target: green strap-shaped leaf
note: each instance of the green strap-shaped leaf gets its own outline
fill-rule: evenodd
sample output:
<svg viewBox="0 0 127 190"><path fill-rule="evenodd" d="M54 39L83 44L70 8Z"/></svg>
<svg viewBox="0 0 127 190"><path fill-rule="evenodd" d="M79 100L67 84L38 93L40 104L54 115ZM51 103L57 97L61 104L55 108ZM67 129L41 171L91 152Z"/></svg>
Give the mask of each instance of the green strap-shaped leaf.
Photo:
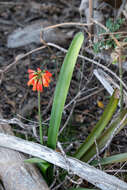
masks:
<svg viewBox="0 0 127 190"><path fill-rule="evenodd" d="M91 165L96 166L100 164L103 165L110 164L114 163L123 162L127 161L127 153L122 153L120 154L114 155L109 157L103 158L98 161L99 160L95 160L91 162Z"/></svg>
<svg viewBox="0 0 127 190"><path fill-rule="evenodd" d="M62 113L64 108L65 102L70 84L71 79L74 68L78 55L84 39L84 37L83 33L79 32L74 38L69 48L68 52L65 57L60 73L56 87L54 96L53 105L51 113L51 117L49 125L48 136L48 147L50 147L54 149L56 148L57 139L58 137L58 133L61 121Z"/></svg>
<svg viewBox="0 0 127 190"><path fill-rule="evenodd" d="M37 164L45 176L47 170L50 166L51 164L46 161L43 160L39 158L31 158L23 161L26 163L28 163Z"/></svg>
<svg viewBox="0 0 127 190"><path fill-rule="evenodd" d="M109 128L103 132L103 133L97 140L97 145L99 150L101 150L105 145L110 138L115 129L115 127L116 129L118 125L120 125L119 130L115 133L118 133L121 129L122 131L123 127L127 124L127 119L125 119L125 121L121 123L121 122L127 113L127 109L123 109L122 113L121 111L120 113L117 117L115 121L111 124ZM96 146L94 143L81 158L82 161L86 162L90 160L90 158L92 158L96 153Z"/></svg>
<svg viewBox="0 0 127 190"><path fill-rule="evenodd" d="M97 123L95 127L93 129L89 136L86 138L85 142L81 145L77 151L74 156L75 157L78 159L82 159L81 158L97 139L100 135L110 120L113 114L116 110L118 104L119 98L119 93L118 89L116 89L111 97L109 102L104 111L100 119Z"/></svg>

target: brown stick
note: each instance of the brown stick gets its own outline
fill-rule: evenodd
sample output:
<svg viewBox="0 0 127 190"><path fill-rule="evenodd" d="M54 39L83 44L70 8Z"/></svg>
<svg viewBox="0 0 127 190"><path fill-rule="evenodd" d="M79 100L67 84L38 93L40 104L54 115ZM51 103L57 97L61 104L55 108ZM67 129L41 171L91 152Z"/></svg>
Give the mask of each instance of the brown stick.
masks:
<svg viewBox="0 0 127 190"><path fill-rule="evenodd" d="M93 22L91 21L93 16L93 0L89 0L89 23ZM92 29L93 29L92 25L87 26L89 27L89 31L92 36Z"/></svg>

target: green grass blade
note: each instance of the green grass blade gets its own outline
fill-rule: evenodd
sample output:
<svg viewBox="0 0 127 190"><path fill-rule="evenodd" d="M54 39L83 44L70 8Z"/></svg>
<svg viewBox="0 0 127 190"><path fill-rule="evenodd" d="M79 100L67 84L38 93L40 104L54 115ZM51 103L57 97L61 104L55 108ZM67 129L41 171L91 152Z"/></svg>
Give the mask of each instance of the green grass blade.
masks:
<svg viewBox="0 0 127 190"><path fill-rule="evenodd" d="M91 165L96 166L99 164L103 165L110 164L114 163L123 162L127 161L127 153L122 153L120 154L115 155L105 158L98 160L100 161L96 160L92 161L91 164Z"/></svg>
<svg viewBox="0 0 127 190"><path fill-rule="evenodd" d="M116 119L106 131L105 129L105 131L99 138L98 140L97 138L97 145L99 150L103 148L111 136L116 127L118 126L125 116L126 113L127 115L127 109L124 109L117 117ZM90 160L90 158L92 158L96 153L96 146L94 143L81 158L82 161L86 162ZM120 126L119 131L118 129L117 133L127 124L127 120L126 118L124 122L122 122L122 124Z"/></svg>
<svg viewBox="0 0 127 190"><path fill-rule="evenodd" d="M119 93L118 89L116 89L111 97L109 102L104 111L100 119L97 123L96 125L90 134L85 141L79 148L75 154L74 157L78 158L76 159L81 159L81 158L92 145L93 144L94 144L95 139L99 139L98 138L106 126L109 122L112 117L112 116L116 110L118 104L119 98Z"/></svg>
<svg viewBox="0 0 127 190"><path fill-rule="evenodd" d="M83 33L79 32L74 38L69 48L68 52L65 57L60 73L58 81L56 87L54 97L53 104L49 126L48 135L48 143L47 141L48 147L55 149L56 147L57 140L58 136L58 133L61 121L62 113L64 108L65 102L70 84L70 83L72 76L72 75L76 61L81 47L83 43L84 37Z"/></svg>

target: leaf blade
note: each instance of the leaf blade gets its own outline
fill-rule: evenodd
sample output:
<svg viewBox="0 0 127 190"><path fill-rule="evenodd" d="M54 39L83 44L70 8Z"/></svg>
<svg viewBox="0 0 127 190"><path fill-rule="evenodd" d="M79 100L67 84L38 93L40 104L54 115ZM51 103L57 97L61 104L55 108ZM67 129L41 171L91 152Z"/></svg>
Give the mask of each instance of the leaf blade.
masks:
<svg viewBox="0 0 127 190"><path fill-rule="evenodd" d="M119 98L119 93L118 89L116 89L111 97L109 102L104 111L100 119L95 126L90 134L86 139L84 143L82 144L74 155L77 159L81 159L81 158L92 145L93 144L94 144L95 139L97 139L104 129L109 122L112 116L116 110L118 104Z"/></svg>
<svg viewBox="0 0 127 190"><path fill-rule="evenodd" d="M65 102L70 84L71 79L74 68L79 52L84 39L84 36L81 32L77 34L73 40L69 48L68 52L65 57L60 73L59 77L55 91L54 97L53 104L49 126L48 135L48 141L47 143L48 147L55 149L57 141L59 128L61 121L62 114L64 107Z"/></svg>

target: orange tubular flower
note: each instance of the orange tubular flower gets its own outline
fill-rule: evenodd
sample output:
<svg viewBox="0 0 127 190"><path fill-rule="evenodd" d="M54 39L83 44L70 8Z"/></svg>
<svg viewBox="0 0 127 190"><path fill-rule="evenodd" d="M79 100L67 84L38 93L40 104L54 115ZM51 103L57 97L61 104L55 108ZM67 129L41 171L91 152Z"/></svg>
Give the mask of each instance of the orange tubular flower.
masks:
<svg viewBox="0 0 127 190"><path fill-rule="evenodd" d="M43 71L39 68L37 68L37 71L36 71L29 69L28 70L29 76L29 80L27 84L28 86L33 85L33 91L37 91L35 90L42 92L43 90L43 86L46 87L48 87L51 80L50 77L51 79L52 75L51 73L47 71Z"/></svg>

